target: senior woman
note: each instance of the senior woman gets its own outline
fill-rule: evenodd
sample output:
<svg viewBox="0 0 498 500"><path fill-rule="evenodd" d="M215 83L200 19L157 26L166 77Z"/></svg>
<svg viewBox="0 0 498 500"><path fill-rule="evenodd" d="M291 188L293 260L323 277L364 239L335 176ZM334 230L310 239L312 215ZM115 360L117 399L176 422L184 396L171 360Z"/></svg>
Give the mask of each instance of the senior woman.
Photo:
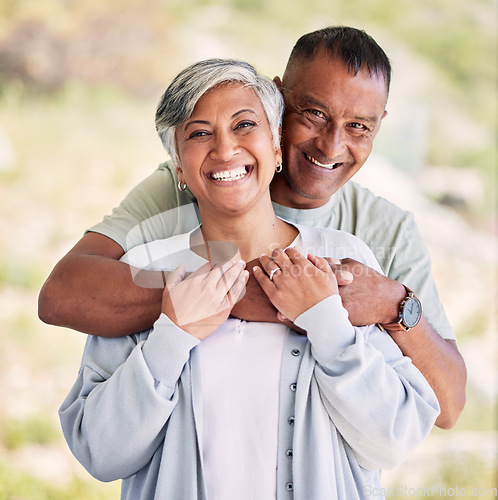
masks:
<svg viewBox="0 0 498 500"><path fill-rule="evenodd" d="M122 499L188 500L345 499L381 496L379 469L397 465L428 434L438 413L438 403L428 383L388 336L373 326L354 329L343 310L335 277L324 260L311 254L353 258L379 269L368 247L347 233L288 224L274 215L268 186L275 172L280 170L279 128L284 105L276 86L246 63L228 60L207 60L190 66L176 77L161 99L156 116L157 129L165 147L177 165L180 190L188 186L197 199L202 224L192 232L134 248L122 258L135 268L169 271L161 314L151 330L119 339L89 336L77 380L60 409L61 424L71 450L92 475L104 481L122 478ZM231 307L241 295L249 275L244 263L261 256L261 268L255 268L254 274L278 310L308 334L303 336L281 324L246 322L229 316Z"/></svg>

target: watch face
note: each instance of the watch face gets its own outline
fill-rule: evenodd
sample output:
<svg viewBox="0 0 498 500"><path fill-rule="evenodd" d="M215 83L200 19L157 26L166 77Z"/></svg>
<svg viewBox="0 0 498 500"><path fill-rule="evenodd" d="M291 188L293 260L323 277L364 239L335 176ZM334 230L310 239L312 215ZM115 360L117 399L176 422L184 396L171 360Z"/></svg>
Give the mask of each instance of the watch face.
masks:
<svg viewBox="0 0 498 500"><path fill-rule="evenodd" d="M411 328L417 325L421 317L422 313L422 308L421 303L418 298L414 297L410 297L404 305L402 315L402 320L404 324L407 328Z"/></svg>

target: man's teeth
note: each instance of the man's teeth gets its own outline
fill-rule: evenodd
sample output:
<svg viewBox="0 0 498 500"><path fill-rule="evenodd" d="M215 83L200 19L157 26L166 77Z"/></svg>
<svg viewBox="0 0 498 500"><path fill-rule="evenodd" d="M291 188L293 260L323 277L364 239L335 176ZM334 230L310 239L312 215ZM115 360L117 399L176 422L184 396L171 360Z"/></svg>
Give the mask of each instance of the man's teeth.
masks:
<svg viewBox="0 0 498 500"><path fill-rule="evenodd" d="M306 158L313 163L323 168L329 169L331 170L336 168L339 164L340 163L323 164L317 161L317 160L310 156L305 153Z"/></svg>
<svg viewBox="0 0 498 500"><path fill-rule="evenodd" d="M222 181L232 181L242 179L248 172L246 167L241 167L236 169L232 170L213 173L211 174L211 178L215 180Z"/></svg>

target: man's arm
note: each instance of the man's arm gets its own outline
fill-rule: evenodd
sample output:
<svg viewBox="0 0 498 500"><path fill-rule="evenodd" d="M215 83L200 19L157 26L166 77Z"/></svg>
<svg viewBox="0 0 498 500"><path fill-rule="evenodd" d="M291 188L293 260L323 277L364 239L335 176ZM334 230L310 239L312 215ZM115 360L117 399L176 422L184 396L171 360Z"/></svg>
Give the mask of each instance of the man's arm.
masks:
<svg viewBox="0 0 498 500"><path fill-rule="evenodd" d="M84 235L81 239L55 267L42 288L39 298L39 316L42 321L58 326L68 327L88 334L112 337L128 335L142 331L151 327L160 314L163 288L156 288L136 285L134 281L128 265L118 260L123 254L123 248L111 239L98 233L91 232ZM143 274L144 280L149 275ZM157 272L152 277L157 277Z"/></svg>
<svg viewBox="0 0 498 500"><path fill-rule="evenodd" d="M444 339L436 332L426 319L423 318L417 326L406 333L395 332L390 335L400 348L403 354L411 359L414 365L422 372L434 391L440 404L441 412L436 421L436 425L443 429L449 429L454 426L465 404L466 367L454 340ZM355 326L395 322L400 304L407 294L405 288L399 283L354 260L343 259L341 266L331 264L338 279L340 295L344 306L348 311L350 321ZM232 309L232 315L243 319L255 321L278 321L275 309L254 279L250 279L245 297ZM355 276L351 282L348 272ZM252 264L248 264L247 269L252 270ZM294 329L298 328L289 323Z"/></svg>
<svg viewBox="0 0 498 500"><path fill-rule="evenodd" d="M441 407L441 412L436 421L437 426L447 430L454 426L465 404L466 366L454 340L441 338L424 316L417 326L406 332L388 332L400 348L403 354L411 359L414 364L423 374L435 392ZM350 271L354 277L352 283L339 288L344 307L348 310L350 321L356 326L380 323L385 324L397 321L400 302L406 297L406 290L401 284L356 261L344 259L340 267L342 271Z"/></svg>

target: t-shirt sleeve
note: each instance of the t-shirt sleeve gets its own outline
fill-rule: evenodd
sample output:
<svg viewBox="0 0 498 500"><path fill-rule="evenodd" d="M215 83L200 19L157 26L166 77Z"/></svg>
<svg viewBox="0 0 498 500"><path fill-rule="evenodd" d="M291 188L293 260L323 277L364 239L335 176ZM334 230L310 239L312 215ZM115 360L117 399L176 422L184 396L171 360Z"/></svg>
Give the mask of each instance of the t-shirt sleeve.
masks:
<svg viewBox="0 0 498 500"><path fill-rule="evenodd" d="M344 200L344 211L343 218L350 223L341 228L354 234L367 244L372 251L386 276L403 284L415 292L422 302L425 316L434 329L442 338L455 340L455 335L440 300L436 285L433 278L430 254L419 230L412 214L400 208L388 201L375 195L370 191L352 182L348 182L346 186L348 190Z"/></svg>
<svg viewBox="0 0 498 500"><path fill-rule="evenodd" d="M114 240L122 247L125 252L137 245L153 240L167 238L187 231L199 224L195 199L189 191L180 192L177 188L177 179L174 167L170 161L160 165L153 173L132 189L119 205L113 209L111 215L106 215L102 221L88 229L87 232L94 232L102 234Z"/></svg>
<svg viewBox="0 0 498 500"><path fill-rule="evenodd" d="M422 302L425 317L442 338L455 340L455 335L441 303L435 282L432 275L432 266L429 252L412 215L408 214L400 224L398 234L403 236L396 239L395 245L389 267L385 271L388 277L402 283L415 292Z"/></svg>

